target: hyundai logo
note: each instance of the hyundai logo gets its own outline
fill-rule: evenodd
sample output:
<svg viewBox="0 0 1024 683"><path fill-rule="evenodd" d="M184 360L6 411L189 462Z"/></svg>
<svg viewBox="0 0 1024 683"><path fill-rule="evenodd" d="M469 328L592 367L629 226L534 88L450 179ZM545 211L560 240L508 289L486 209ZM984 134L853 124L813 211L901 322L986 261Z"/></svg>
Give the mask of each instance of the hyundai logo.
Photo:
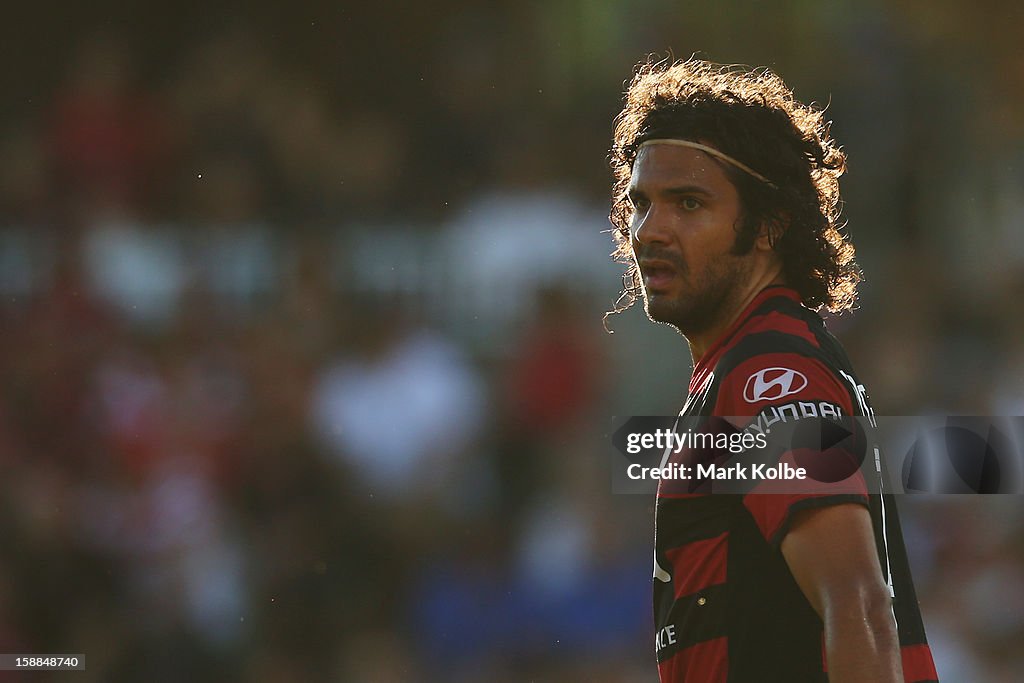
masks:
<svg viewBox="0 0 1024 683"><path fill-rule="evenodd" d="M774 367L761 370L753 374L748 378L744 390L744 399L749 403L754 403L764 400L776 400L792 394L796 394L805 388L808 383L806 376L795 370L779 367Z"/></svg>

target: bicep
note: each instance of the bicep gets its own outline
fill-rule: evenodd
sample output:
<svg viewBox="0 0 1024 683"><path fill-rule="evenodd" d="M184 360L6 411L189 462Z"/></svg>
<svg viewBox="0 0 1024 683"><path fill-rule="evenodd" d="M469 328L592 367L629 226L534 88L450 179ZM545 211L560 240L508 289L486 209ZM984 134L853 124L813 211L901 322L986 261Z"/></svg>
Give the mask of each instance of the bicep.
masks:
<svg viewBox="0 0 1024 683"><path fill-rule="evenodd" d="M841 610L865 614L888 604L889 595L878 558L870 516L866 508L857 504L840 504L831 506L801 511L795 515L780 547L785 560L800 589L823 620Z"/></svg>

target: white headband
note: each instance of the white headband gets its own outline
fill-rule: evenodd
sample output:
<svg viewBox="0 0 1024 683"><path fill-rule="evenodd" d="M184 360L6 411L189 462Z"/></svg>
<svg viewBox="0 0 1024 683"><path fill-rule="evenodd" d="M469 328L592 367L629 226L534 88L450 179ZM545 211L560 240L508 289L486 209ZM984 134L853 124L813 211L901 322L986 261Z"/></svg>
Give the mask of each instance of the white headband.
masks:
<svg viewBox="0 0 1024 683"><path fill-rule="evenodd" d="M651 139L644 142L637 148L637 151L649 145L658 144L667 144L686 147L696 149L704 152L745 172L768 185L774 189L778 189L776 185L764 176L741 162L729 156L714 148L698 143L690 141L671 138L664 139Z"/></svg>

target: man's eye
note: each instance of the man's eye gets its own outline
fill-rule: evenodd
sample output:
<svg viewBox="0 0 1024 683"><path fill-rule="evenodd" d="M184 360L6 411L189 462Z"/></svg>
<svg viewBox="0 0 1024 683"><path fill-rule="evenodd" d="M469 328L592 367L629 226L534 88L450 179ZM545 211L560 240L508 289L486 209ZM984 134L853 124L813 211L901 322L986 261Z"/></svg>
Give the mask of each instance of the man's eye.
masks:
<svg viewBox="0 0 1024 683"><path fill-rule="evenodd" d="M681 199L680 204L682 208L688 211L692 211L697 209L701 207L701 202L697 199L693 197L686 197Z"/></svg>
<svg viewBox="0 0 1024 683"><path fill-rule="evenodd" d="M648 203L646 199L642 198L635 198L630 200L632 205L633 209L639 211L643 211L647 209Z"/></svg>

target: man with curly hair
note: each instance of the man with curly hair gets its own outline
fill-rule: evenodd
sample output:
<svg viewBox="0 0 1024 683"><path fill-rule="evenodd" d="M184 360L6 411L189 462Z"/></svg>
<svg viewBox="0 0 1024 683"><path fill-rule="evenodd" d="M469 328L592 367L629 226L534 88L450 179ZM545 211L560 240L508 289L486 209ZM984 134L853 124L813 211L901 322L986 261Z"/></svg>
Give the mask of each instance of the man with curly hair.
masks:
<svg viewBox="0 0 1024 683"><path fill-rule="evenodd" d="M641 295L649 319L676 327L687 339L695 365L680 420L708 420L714 416L750 418L746 425L759 430L779 420L860 416L874 421L867 397L838 341L827 331L816 310L845 311L853 306L860 277L852 245L840 230L839 177L845 169L845 155L831 138L821 110L799 103L782 80L768 71L726 67L694 59L683 62L646 62L637 69L616 122L611 162L615 177L612 213L617 258L626 265L625 290L614 311L624 310ZM894 501L858 471L855 476L778 493L706 494L662 479L656 505L654 604L660 680L707 683L800 682L922 683L937 680L911 580ZM698 452L665 453L666 462L702 457ZM807 455L792 450L781 457L789 463Z"/></svg>

